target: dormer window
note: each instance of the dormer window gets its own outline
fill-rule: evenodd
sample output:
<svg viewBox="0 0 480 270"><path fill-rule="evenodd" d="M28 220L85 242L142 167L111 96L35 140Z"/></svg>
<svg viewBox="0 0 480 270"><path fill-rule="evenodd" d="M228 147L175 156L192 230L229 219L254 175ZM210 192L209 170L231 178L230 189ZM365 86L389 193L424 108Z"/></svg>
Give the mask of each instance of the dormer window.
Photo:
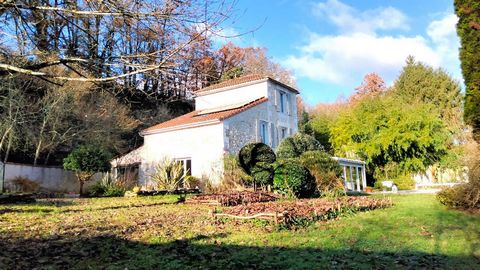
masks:
<svg viewBox="0 0 480 270"><path fill-rule="evenodd" d="M286 93L282 91L280 91L280 112L285 113L287 112L288 97Z"/></svg>

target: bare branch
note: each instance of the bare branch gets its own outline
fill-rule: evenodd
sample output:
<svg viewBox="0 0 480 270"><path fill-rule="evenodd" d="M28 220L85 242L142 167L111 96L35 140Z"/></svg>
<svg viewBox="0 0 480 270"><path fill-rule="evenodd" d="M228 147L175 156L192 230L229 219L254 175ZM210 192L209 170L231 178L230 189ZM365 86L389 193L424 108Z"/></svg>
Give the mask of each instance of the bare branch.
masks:
<svg viewBox="0 0 480 270"><path fill-rule="evenodd" d="M136 18L147 17L164 18L168 18L177 14L169 14L167 15L161 12L150 12L146 13L138 12L123 11L119 12L106 12L95 10L91 10L87 11L74 9L69 9L57 7L46 6L34 5L36 6L11 3L0 3L0 9L11 8L36 11L48 11L57 12L68 13L81 16L103 16L122 17L126 16Z"/></svg>

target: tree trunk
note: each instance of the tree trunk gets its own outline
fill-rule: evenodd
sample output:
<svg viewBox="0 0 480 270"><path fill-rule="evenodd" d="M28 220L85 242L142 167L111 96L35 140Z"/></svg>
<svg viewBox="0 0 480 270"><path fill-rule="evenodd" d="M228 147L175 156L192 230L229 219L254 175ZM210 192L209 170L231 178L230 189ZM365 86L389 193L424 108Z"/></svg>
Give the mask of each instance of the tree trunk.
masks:
<svg viewBox="0 0 480 270"><path fill-rule="evenodd" d="M7 147L5 154L4 160L3 163L6 163L8 159L10 150L11 149L12 139L13 136L10 134L8 142Z"/></svg>
<svg viewBox="0 0 480 270"><path fill-rule="evenodd" d="M79 191L80 197L83 197L83 191L84 181L79 181Z"/></svg>
<svg viewBox="0 0 480 270"><path fill-rule="evenodd" d="M38 162L39 154L40 156L40 151L42 143L42 139L41 138L37 146L35 153L34 161L33 165L36 166Z"/></svg>

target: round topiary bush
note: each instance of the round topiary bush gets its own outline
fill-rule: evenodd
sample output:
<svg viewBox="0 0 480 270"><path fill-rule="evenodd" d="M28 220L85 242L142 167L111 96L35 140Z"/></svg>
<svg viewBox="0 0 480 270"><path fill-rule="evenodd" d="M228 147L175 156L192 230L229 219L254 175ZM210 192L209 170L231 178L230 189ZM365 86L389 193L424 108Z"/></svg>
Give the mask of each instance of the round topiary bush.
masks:
<svg viewBox="0 0 480 270"><path fill-rule="evenodd" d="M323 146L312 136L307 134L298 133L290 137L288 137L281 141L281 142L277 148L277 152L276 152L278 159L285 159L298 158L303 153L307 151L323 150Z"/></svg>
<svg viewBox="0 0 480 270"><path fill-rule="evenodd" d="M302 165L298 162L293 160L289 160L287 161L283 161L275 165L274 173L273 186L275 190L284 195L292 197L303 198L310 197L314 195L316 190L316 185L314 177L310 173L307 168Z"/></svg>
<svg viewBox="0 0 480 270"><path fill-rule="evenodd" d="M271 164L275 162L276 158L274 151L267 145L263 143L251 143L246 145L240 150L239 155L239 163L242 168L247 174L251 175L252 171L255 167L261 166L265 166L265 164Z"/></svg>

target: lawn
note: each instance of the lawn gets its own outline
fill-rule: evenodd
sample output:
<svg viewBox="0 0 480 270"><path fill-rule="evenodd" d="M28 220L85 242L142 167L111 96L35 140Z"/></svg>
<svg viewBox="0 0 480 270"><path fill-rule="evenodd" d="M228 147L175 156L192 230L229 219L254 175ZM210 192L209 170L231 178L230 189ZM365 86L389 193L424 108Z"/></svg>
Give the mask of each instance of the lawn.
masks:
<svg viewBox="0 0 480 270"><path fill-rule="evenodd" d="M393 195L395 206L385 209L359 213L326 222L321 222L296 231L281 229L256 222L223 221L215 223L209 214L210 206L176 204L176 196L132 198L106 198L98 199L46 200L28 205L0 205L0 269L63 268L92 269L104 268L112 269L264 269L373 268L387 269L424 268L478 269L480 265L480 216L446 209L437 202L433 195Z"/></svg>

